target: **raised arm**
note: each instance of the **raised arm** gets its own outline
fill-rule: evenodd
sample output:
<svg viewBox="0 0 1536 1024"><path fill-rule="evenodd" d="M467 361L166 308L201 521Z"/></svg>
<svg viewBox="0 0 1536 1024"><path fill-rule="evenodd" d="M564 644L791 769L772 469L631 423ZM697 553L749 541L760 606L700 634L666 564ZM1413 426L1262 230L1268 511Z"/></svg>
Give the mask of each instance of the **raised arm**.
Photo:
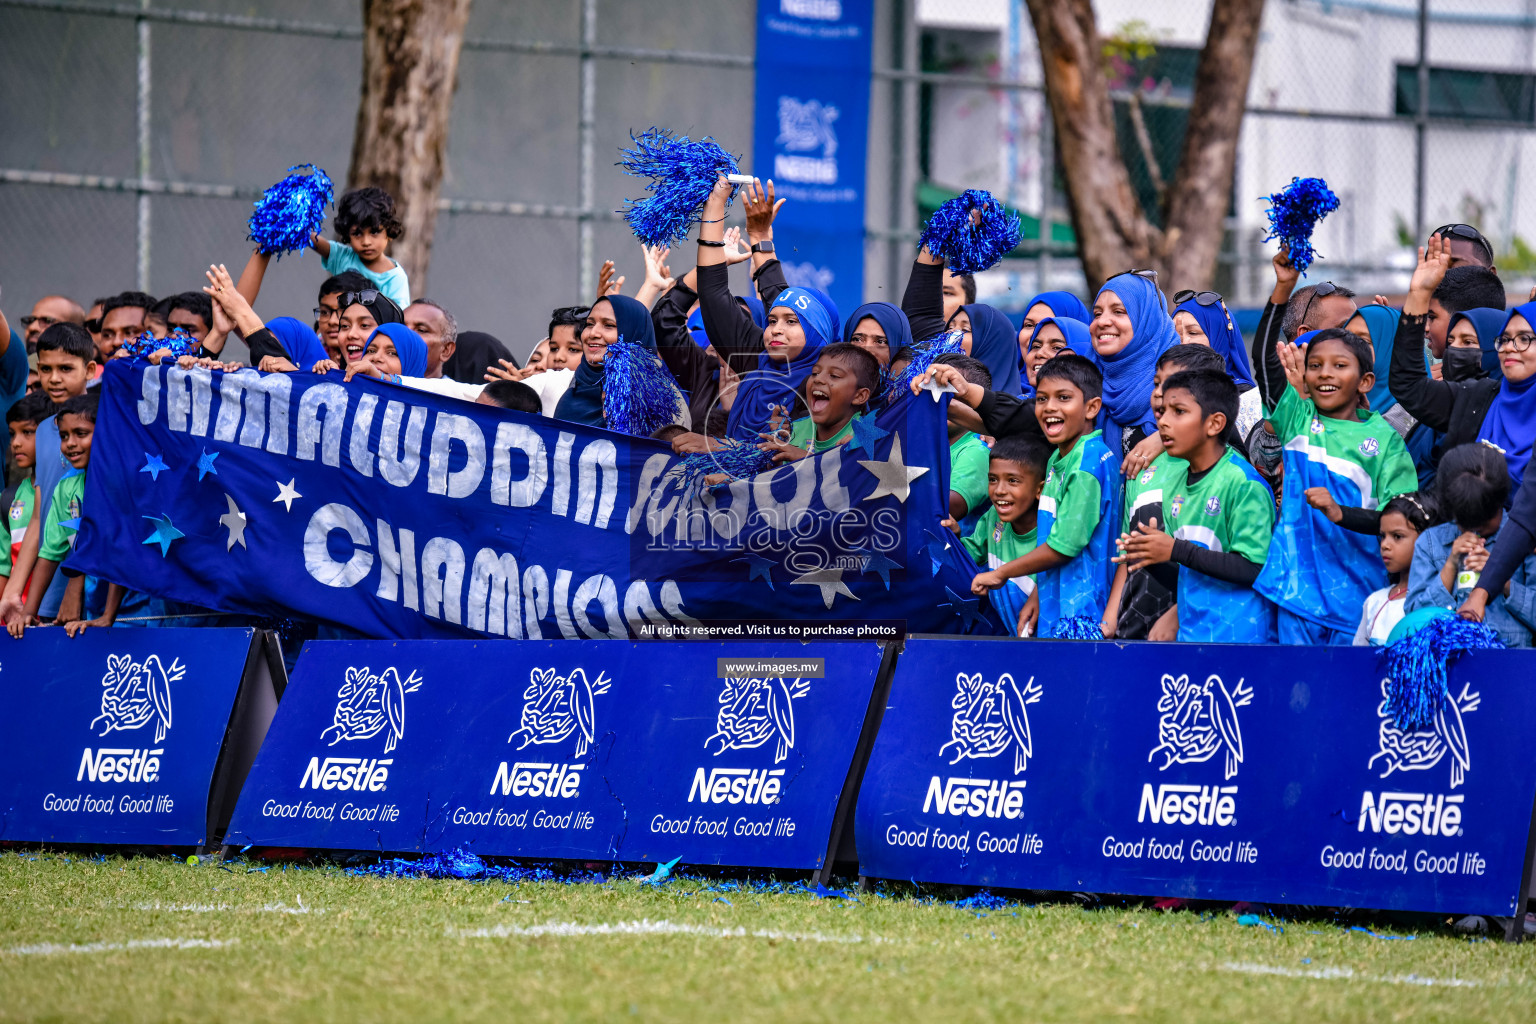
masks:
<svg viewBox="0 0 1536 1024"><path fill-rule="evenodd" d="M925 247L920 250L915 262L900 306L909 319L914 341L926 341L943 332L946 326L943 314L943 278L945 267L942 259L933 255Z"/></svg>
<svg viewBox="0 0 1536 1024"><path fill-rule="evenodd" d="M1282 248L1272 260L1275 270L1276 284L1265 306L1256 331L1251 355L1262 402L1266 410L1272 409L1286 385L1284 370L1277 359L1276 346L1283 336L1282 330L1285 307L1300 277Z"/></svg>
<svg viewBox="0 0 1536 1024"><path fill-rule="evenodd" d="M1449 249L1438 236L1432 236L1419 252L1419 261L1413 275L1397 328L1388 376L1389 387L1393 395L1408 413L1435 431L1448 430L1457 388L1466 387L1465 383L1433 380L1424 370L1425 329L1430 300L1449 266L1450 256Z"/></svg>

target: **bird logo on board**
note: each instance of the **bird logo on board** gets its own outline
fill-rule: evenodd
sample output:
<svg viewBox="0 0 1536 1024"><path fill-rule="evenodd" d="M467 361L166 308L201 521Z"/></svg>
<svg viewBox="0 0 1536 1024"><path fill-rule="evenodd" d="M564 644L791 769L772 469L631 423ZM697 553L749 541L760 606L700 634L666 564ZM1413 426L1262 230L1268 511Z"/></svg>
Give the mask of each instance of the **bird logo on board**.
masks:
<svg viewBox="0 0 1536 1024"><path fill-rule="evenodd" d="M1043 691L1032 676L1021 690L1016 684L1011 674L1004 673L994 682L986 682L980 673L968 675L962 672L955 677L957 689L950 706L956 710L951 720L951 739L940 747L939 756L953 755L948 763L952 765L965 758L976 759L997 757L1011 747L1014 752L1013 774L1023 773L1032 754L1032 742L1026 707L1041 700Z"/></svg>
<svg viewBox="0 0 1536 1024"><path fill-rule="evenodd" d="M1159 714L1158 733L1159 743L1149 754L1149 762L1161 753L1165 758L1158 770L1165 770L1174 764L1206 763L1218 750L1225 749L1225 779L1234 778L1243 759L1243 747L1237 709L1251 703L1254 691L1242 680L1230 691L1218 675L1211 674L1204 683L1192 682L1187 674L1176 676L1164 673L1161 680L1161 693L1157 707Z"/></svg>
<svg viewBox="0 0 1536 1024"><path fill-rule="evenodd" d="M1379 705L1379 749L1366 766L1375 770L1378 761L1382 762L1381 778L1386 778L1396 771L1427 770L1439 764L1449 752L1451 756L1450 785L1453 789L1461 786L1470 767L1470 752L1463 716L1479 708L1480 694L1470 691L1470 683L1464 685L1459 695L1453 696L1448 689L1442 696L1431 728L1407 732L1397 724L1388 709L1388 679L1382 679L1381 686L1383 699Z"/></svg>
<svg viewBox="0 0 1536 1024"><path fill-rule="evenodd" d="M579 758L584 757L595 738L595 697L609 692L612 680L600 671L596 681L589 681L584 670L578 667L565 676L558 675L554 669L531 669L529 684L523 692L524 702L520 717L520 727L508 737L508 743L519 740L518 750L533 744L559 743L578 731L574 755Z"/></svg>
<svg viewBox="0 0 1536 1024"><path fill-rule="evenodd" d="M1204 508L1205 514L1209 516L1215 516L1219 514L1221 509L1221 504L1219 496L1213 495L1207 499Z"/></svg>
<svg viewBox="0 0 1536 1024"><path fill-rule="evenodd" d="M794 97L781 95L778 101L779 132L776 143L793 152L808 152L821 148L823 157L835 157L838 147L837 133L833 127L841 113L836 106L826 105L815 99L802 101Z"/></svg>
<svg viewBox="0 0 1536 1024"><path fill-rule="evenodd" d="M186 671L176 658L168 669L157 655L151 655L136 664L130 655L119 656L108 655L106 672L102 680L101 712L90 724L91 729L102 726L99 735L104 737L112 732L138 729L154 719L155 723L155 743L161 743L172 723L171 683L181 681Z"/></svg>
<svg viewBox="0 0 1536 1024"><path fill-rule="evenodd" d="M392 752L403 735L405 720L405 695L421 688L422 679L413 672L403 682L394 666L375 674L365 667L347 669L344 682L337 692L338 700L333 715L333 723L322 731L321 738L331 746L344 740L368 739L386 731L384 753Z"/></svg>
<svg viewBox="0 0 1536 1024"><path fill-rule="evenodd" d="M795 678L791 683L782 678L726 678L718 700L716 731L705 740L706 749L718 740L718 747L710 752L716 757L728 750L756 749L772 738L776 738L775 763L784 761L795 744L796 736L793 702L809 693L809 680Z"/></svg>
<svg viewBox="0 0 1536 1024"><path fill-rule="evenodd" d="M1363 439L1358 448L1362 455L1366 457L1373 457L1378 453L1379 447L1379 443L1377 439L1373 437Z"/></svg>

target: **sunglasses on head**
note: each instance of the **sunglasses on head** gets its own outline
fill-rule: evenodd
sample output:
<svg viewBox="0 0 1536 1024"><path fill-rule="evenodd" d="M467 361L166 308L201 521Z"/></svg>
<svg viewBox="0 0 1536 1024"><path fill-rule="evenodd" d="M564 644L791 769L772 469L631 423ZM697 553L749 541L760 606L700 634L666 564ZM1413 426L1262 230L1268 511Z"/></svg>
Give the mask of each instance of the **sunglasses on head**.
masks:
<svg viewBox="0 0 1536 1024"><path fill-rule="evenodd" d="M1339 286L1329 280L1315 286L1314 292L1308 299L1301 318L1301 324L1307 324L1311 306L1316 299L1329 296L1339 291Z"/></svg>
<svg viewBox="0 0 1536 1024"><path fill-rule="evenodd" d="M1191 289L1185 289L1174 294L1173 302L1176 307L1192 300L1199 305L1208 307L1223 304L1223 299L1220 293L1212 291L1198 291Z"/></svg>
<svg viewBox="0 0 1536 1024"><path fill-rule="evenodd" d="M364 290L344 293L341 298L339 309L343 310L354 304L370 305L378 300L380 293L377 289L366 289Z"/></svg>
<svg viewBox="0 0 1536 1024"><path fill-rule="evenodd" d="M1164 311L1168 309L1166 299L1158 285L1158 271L1150 269L1138 269L1132 268L1114 276L1136 276L1149 282L1154 286L1154 290Z"/></svg>
<svg viewBox="0 0 1536 1024"><path fill-rule="evenodd" d="M1471 242L1480 248L1491 260L1492 256L1491 245L1483 234L1473 226L1462 223L1455 223L1442 226L1431 233L1431 237L1438 235L1444 238L1457 238Z"/></svg>

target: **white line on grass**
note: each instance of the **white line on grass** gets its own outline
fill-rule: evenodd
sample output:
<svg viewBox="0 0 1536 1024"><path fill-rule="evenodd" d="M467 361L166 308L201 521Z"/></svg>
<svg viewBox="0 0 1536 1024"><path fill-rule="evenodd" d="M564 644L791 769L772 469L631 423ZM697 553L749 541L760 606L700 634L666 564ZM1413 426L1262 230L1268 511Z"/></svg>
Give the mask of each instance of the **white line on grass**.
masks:
<svg viewBox="0 0 1536 1024"><path fill-rule="evenodd" d="M230 912L244 913L325 914L325 908L315 908L303 905L301 899L296 907L290 907L284 903L266 904L261 906L243 907L227 904L162 904L158 902L134 904L131 909L143 911L153 911L199 913Z"/></svg>
<svg viewBox="0 0 1536 1024"><path fill-rule="evenodd" d="M650 935L694 935L721 938L753 938L797 942L819 942L844 944L881 943L888 941L879 936L836 935L817 932L797 933L768 930L747 930L743 928L721 928L644 919L617 923L583 924L572 922L551 922L543 925L521 926L500 924L493 927L474 929L450 929L449 935L464 938L494 938L551 936L558 937Z"/></svg>
<svg viewBox="0 0 1536 1024"><path fill-rule="evenodd" d="M220 940L173 938L133 940L122 942L101 942L81 944L63 944L45 943L11 948L3 951L7 955L25 956L38 955L82 954L144 949L215 949L235 944L239 939Z"/></svg>
<svg viewBox="0 0 1536 1024"><path fill-rule="evenodd" d="M1359 973L1348 967L1334 967L1303 969L1253 963L1228 962L1219 965L1219 970L1232 972L1325 980L1352 980L1379 983L1450 987L1480 987L1483 983L1475 980L1455 978L1435 978L1416 975L1380 976Z"/></svg>

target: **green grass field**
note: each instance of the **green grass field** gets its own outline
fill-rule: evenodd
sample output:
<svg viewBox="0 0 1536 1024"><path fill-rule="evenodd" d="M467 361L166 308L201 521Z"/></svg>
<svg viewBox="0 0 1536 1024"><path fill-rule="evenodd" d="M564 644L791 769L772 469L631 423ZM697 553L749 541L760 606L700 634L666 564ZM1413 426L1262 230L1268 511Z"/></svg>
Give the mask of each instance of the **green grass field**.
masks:
<svg viewBox="0 0 1536 1024"><path fill-rule="evenodd" d="M908 893L819 899L807 891L753 892L734 883L673 879L658 888L630 878L598 884L362 878L337 867L299 868L240 862L0 853L0 1020L567 1020L571 1019L754 1020L1073 1020L1121 1017L1179 1020L1529 1019L1536 1001L1536 946L1459 937L1429 920L1409 932L1366 921L1378 934L1417 935L1412 941L1387 941L1330 921L1282 920L1276 930L1240 925L1235 914L1020 904L986 912Z"/></svg>

